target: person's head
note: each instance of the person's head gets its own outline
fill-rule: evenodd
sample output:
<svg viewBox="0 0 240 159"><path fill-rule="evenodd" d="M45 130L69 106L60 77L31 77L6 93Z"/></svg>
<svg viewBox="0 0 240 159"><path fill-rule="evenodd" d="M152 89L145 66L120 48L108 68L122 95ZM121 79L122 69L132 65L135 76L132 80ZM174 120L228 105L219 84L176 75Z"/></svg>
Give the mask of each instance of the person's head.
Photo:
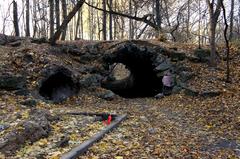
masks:
<svg viewBox="0 0 240 159"><path fill-rule="evenodd" d="M168 76L171 75L172 71L170 70L168 70L164 72L164 75Z"/></svg>

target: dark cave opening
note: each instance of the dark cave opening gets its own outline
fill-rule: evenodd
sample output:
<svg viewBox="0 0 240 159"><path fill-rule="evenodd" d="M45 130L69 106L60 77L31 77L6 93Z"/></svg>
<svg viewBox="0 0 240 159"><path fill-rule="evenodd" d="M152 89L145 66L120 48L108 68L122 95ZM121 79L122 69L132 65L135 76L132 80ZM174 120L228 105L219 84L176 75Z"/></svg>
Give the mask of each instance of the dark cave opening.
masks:
<svg viewBox="0 0 240 159"><path fill-rule="evenodd" d="M120 63L125 65L128 70L129 70L130 74L129 76L123 79L110 81L111 80L106 80L102 82L102 87L110 90L122 97L127 98L150 97L152 97L161 92L162 92L162 77L158 77L156 72L154 71L155 67L153 64L153 62L155 55L152 54L144 50L142 51L137 49L133 47L129 48L123 49L119 51L115 54L108 55L104 60L111 66L111 64L116 63Z"/></svg>
<svg viewBox="0 0 240 159"><path fill-rule="evenodd" d="M57 103L61 102L74 95L78 93L78 86L75 84L70 75L67 74L59 71L45 79L42 83L39 90L39 94L47 100L50 100L56 103Z"/></svg>
<svg viewBox="0 0 240 159"><path fill-rule="evenodd" d="M102 84L103 87L108 89L112 91L122 97L127 98L147 97L152 97L162 91L162 85L161 78L157 77L153 70L143 64L144 65L136 65L132 68L129 68L130 72L130 75L124 79L111 81L104 81Z"/></svg>

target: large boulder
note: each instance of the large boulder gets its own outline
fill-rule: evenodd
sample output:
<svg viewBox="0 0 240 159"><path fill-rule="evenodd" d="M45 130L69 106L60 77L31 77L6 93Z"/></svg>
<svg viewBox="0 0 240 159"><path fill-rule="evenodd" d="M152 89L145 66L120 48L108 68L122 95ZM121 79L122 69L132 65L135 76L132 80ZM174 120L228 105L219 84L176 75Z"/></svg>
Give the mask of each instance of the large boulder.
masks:
<svg viewBox="0 0 240 159"><path fill-rule="evenodd" d="M103 78L101 75L97 74L88 74L79 81L80 87L86 88L90 87L94 87L101 86L101 82Z"/></svg>
<svg viewBox="0 0 240 159"><path fill-rule="evenodd" d="M0 89L9 90L7 91L12 90L21 90L26 88L26 78L24 76L20 75L16 75L9 73L7 74L0 74Z"/></svg>

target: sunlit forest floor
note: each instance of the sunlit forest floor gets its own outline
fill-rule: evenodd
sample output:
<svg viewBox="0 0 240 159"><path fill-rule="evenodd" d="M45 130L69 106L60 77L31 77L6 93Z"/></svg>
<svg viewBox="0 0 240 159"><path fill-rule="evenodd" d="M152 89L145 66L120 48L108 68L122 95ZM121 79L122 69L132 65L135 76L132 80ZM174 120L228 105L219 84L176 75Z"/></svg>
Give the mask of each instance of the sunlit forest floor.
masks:
<svg viewBox="0 0 240 159"><path fill-rule="evenodd" d="M231 55L231 83L224 83L226 66L225 61L218 63L218 68L214 70L210 69L206 63L192 63L186 60L186 65L190 66L195 74L195 77L188 83L195 89L200 91L213 90L222 91L221 95L207 98L196 96L188 96L183 91L178 94L167 96L161 99L149 98L141 98L129 99L117 97L110 101L99 98L86 91L80 92L78 96L69 99L61 104L54 104L41 101L37 102L36 108L47 109L53 114L58 114L60 121L51 124L52 130L48 138L44 138L32 144L28 143L23 147L17 151L16 155L9 158L50 158L55 159L60 157L63 153L68 151L77 144L81 143L106 126L101 122L94 122L90 117L78 116L80 117L60 115L66 112L105 112L117 114L128 114L127 119L121 123L119 127L115 129L94 145L84 154L80 158L90 158L94 159L101 158L114 158L118 159L127 158L144 158L148 159L161 158L240 158L240 84L240 53L239 48L233 47ZM7 71L21 73L25 69L32 69L34 74L37 76L38 72L36 68L41 69L45 67L41 60L51 60L74 66L79 68L79 64L66 55L62 54L57 56L54 54L49 55L48 51L50 47L46 44L32 44L16 48L5 46L0 46L0 68L8 64L13 67ZM29 118L29 114L31 107L24 106L20 103L29 97L17 96L12 92L6 91L0 91L0 124L8 124L9 128L0 132L0 138L8 132L17 127L20 122ZM20 52L27 52L32 54L36 60L35 65L25 65L18 59ZM191 54L197 46L193 45L173 44L165 44L154 41L149 42L155 44L176 47L185 52ZM68 135L70 139L69 145L61 148L56 147L56 143L61 137ZM36 87L36 79L30 79L29 87L33 88ZM4 158L4 155L0 153L0 158ZM75 42L81 44L85 42Z"/></svg>

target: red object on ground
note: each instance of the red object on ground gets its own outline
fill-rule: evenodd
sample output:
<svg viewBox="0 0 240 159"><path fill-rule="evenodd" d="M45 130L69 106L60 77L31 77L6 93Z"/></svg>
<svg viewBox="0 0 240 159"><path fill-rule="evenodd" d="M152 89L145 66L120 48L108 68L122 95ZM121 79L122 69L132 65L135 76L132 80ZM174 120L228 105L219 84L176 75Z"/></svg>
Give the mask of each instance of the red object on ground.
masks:
<svg viewBox="0 0 240 159"><path fill-rule="evenodd" d="M111 124L112 116L110 114L108 117L107 123L108 125Z"/></svg>
<svg viewBox="0 0 240 159"><path fill-rule="evenodd" d="M107 120L106 120L102 122L106 125L110 125L112 120L112 116L110 115L109 115Z"/></svg>

